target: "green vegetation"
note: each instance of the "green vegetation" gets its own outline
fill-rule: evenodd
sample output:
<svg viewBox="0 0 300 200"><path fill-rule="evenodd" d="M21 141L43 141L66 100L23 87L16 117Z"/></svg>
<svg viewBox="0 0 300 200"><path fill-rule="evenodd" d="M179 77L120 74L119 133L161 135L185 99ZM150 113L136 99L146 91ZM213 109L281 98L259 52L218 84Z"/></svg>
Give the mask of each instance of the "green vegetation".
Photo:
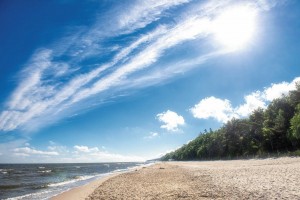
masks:
<svg viewBox="0 0 300 200"><path fill-rule="evenodd" d="M219 129L215 131L205 131L192 141L173 152L169 153L162 157L162 160L167 160L171 159L176 160L196 160L219 159L227 159L255 157L264 157L269 155L274 156L282 155L293 156L300 156L300 84L296 84L296 90L292 91L287 95L272 101L265 110L263 109L256 109L247 119L233 119L225 124Z"/></svg>

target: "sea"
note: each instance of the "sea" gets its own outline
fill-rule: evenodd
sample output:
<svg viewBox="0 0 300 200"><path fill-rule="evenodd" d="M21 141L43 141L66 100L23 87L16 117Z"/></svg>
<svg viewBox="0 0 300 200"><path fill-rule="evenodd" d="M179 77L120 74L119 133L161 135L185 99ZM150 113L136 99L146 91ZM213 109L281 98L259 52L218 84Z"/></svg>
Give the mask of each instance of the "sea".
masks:
<svg viewBox="0 0 300 200"><path fill-rule="evenodd" d="M0 199L11 200L37 200L48 199L69 189L83 185L97 179L103 178L114 173L133 170L134 167L145 165L149 165L149 163L121 163L102 163L66 164L0 164Z"/></svg>

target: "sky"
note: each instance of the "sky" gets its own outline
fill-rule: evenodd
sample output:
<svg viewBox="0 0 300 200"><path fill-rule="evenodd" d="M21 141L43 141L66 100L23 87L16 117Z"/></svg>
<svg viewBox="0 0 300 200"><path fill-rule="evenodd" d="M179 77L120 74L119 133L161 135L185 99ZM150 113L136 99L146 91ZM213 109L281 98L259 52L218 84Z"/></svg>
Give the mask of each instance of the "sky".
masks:
<svg viewBox="0 0 300 200"><path fill-rule="evenodd" d="M296 0L253 0L249 1L223 0L152 0L142 1L86 0L29 1L1 0L0 6L0 163L105 162L143 161L159 157L185 144L196 137L206 129L216 130L232 118L244 118L257 108L265 108L274 99L286 94L295 88L295 83L300 80L300 20L300 2Z"/></svg>

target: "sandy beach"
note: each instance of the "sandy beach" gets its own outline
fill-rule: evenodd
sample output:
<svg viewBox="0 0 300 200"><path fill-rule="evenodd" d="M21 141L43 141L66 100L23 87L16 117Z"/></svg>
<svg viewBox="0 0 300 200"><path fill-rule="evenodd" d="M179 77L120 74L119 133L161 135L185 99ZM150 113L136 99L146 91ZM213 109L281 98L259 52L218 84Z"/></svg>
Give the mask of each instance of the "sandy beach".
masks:
<svg viewBox="0 0 300 200"><path fill-rule="evenodd" d="M188 199L300 199L300 158L279 158L277 159L249 160L219 161L189 162L169 162L159 163L149 167L139 169L135 171L120 174L93 182L82 187L76 188L57 196L53 199L59 200L64 199L87 199L91 200L100 199Z"/></svg>

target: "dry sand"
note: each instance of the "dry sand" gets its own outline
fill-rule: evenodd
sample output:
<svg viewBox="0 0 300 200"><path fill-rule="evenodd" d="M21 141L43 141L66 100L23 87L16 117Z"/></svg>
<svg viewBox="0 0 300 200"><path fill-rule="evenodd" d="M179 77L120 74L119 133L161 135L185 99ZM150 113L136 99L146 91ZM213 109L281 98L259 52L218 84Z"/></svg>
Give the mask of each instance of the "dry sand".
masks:
<svg viewBox="0 0 300 200"><path fill-rule="evenodd" d="M289 199L300 199L300 158L280 158L278 159L250 160L222 161L190 162L171 162L161 163L145 168L140 169L136 171L125 173L100 181L97 188L92 193L91 190L84 195L76 199L87 199L91 200L98 199L108 200L115 199L209 199ZM67 195L56 199L75 199ZM76 188L81 192L84 188ZM86 188L91 188L88 184Z"/></svg>

